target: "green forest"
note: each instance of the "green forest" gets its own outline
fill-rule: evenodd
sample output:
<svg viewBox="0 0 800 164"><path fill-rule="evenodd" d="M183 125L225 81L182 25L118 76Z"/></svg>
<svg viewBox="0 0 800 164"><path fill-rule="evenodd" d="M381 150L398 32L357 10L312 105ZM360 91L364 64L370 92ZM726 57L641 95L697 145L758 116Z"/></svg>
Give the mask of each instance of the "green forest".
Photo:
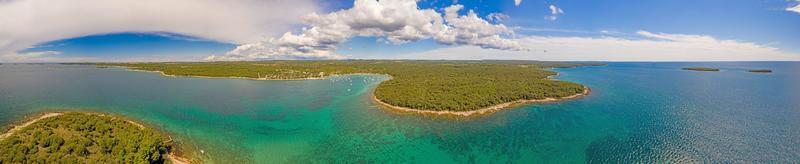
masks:
<svg viewBox="0 0 800 164"><path fill-rule="evenodd" d="M772 70L766 69L751 69L753 70L748 70L748 72L757 73L772 73Z"/></svg>
<svg viewBox="0 0 800 164"><path fill-rule="evenodd" d="M683 70L700 71L720 71L720 69L714 68L697 67L686 67L688 68L683 68Z"/></svg>
<svg viewBox="0 0 800 164"><path fill-rule="evenodd" d="M146 63L96 63L99 67L120 66L135 70L158 71L168 75L183 76L238 77L265 79L292 79L319 78L335 75L341 75L359 73L386 74L393 78L379 84L374 93L377 99L392 105L417 109L440 111L468 111L513 101L527 99L534 99L557 98L581 93L586 89L582 85L570 82L551 80L546 78L557 74L546 68L563 68L594 65L603 65L599 63L583 63L487 60L479 61L397 60L319 60L315 61L263 61L241 62L204 62Z"/></svg>
<svg viewBox="0 0 800 164"><path fill-rule="evenodd" d="M165 163L164 157L169 147L164 141L162 135L147 128L141 128L123 119L95 114L68 112L63 115L45 118L34 123L16 132L7 138L0 141L0 163Z"/></svg>

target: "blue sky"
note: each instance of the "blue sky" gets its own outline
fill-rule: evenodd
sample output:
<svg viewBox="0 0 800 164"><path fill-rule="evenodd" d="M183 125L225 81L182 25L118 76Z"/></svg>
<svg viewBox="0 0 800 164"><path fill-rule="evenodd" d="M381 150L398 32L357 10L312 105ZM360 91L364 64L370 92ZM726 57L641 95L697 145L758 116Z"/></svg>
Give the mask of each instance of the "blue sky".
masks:
<svg viewBox="0 0 800 164"><path fill-rule="evenodd" d="M482 58L524 59L543 60L583 60L583 56L569 56L583 52L561 51L556 42L568 44L595 44L602 45L625 44L633 50L608 51L606 55L601 49L586 60L760 60L759 56L723 56L724 46L738 47L756 45L746 50L753 54L773 54L778 57L764 55L762 60L791 60L800 53L800 12L793 12L786 9L797 5L799 1L773 0L709 0L687 1L639 0L612 0L578 1L574 0L540 1L522 0L517 6L513 0L492 1L486 0L466 1L429 0L416 2L419 9L433 9L444 16L444 8L455 4L462 5L464 9L458 11L458 15L467 15L470 9L486 21L493 24L501 24L513 30L513 34L497 33L501 37L527 46L524 51L501 48L487 48L483 45L471 44L446 44L432 37L400 43L390 42L384 35L348 37L329 52L349 58L368 58L391 59L399 58L444 59L470 59L475 56L443 57L451 54L438 55L434 53L459 53L481 46ZM324 14L353 8L353 1L337 1L312 1L317 7L298 14L296 22L287 21L285 28L264 30L271 32L253 33L253 39L245 37L225 37L226 31L221 31L217 34L206 34L201 30L187 30L166 28L138 29L106 29L95 31L82 32L61 38L54 37L37 40L26 48L17 48L13 51L17 56L42 52L54 52L56 58L45 58L41 61L75 58L81 60L126 61L144 60L148 61L201 60L210 55L223 55L241 45L280 37L284 31L299 35L304 33L303 28L313 27L301 21L311 13ZM721 49L719 57L693 58L701 54L687 54L668 57L658 56L648 56L648 49L658 50L663 42L681 42L673 44L685 45L687 52L704 45ZM494 21L489 18L490 14L507 15L503 20ZM696 42L690 38L712 37L708 42ZM280 12L260 11L259 15L280 15ZM596 45L577 48L592 52ZM564 12L553 14L552 6ZM23 40L25 36L8 40ZM638 41L653 41L644 43L630 43ZM560 52L557 57L547 56ZM617 54L620 52L631 52L631 54ZM228 26L239 26L233 22ZM242 32L241 36L250 35Z"/></svg>
<svg viewBox="0 0 800 164"><path fill-rule="evenodd" d="M556 21L544 21L540 19L514 19L509 24L521 26L592 31L608 30L631 33L640 30L644 30L665 33L709 35L724 39L743 40L752 41L760 43L774 43L783 48L798 48L791 45L800 45L800 32L800 19L798 13L788 12L783 9L790 3L780 0L775 1L755 0L718 0L684 1L642 0L616 0L614 1L565 1L549 2L566 10L566 14ZM514 18L536 17L544 14L548 11L536 10L549 3L522 3L520 8L510 7L504 9Z"/></svg>
<svg viewBox="0 0 800 164"><path fill-rule="evenodd" d="M44 43L28 49L21 51L21 53L43 51L56 51L60 52L64 55L78 55L84 57L111 58L138 58L152 56L166 56L183 57L201 55L206 55L220 54L235 48L235 44L217 42L209 40L176 34L166 33L111 33L59 40Z"/></svg>

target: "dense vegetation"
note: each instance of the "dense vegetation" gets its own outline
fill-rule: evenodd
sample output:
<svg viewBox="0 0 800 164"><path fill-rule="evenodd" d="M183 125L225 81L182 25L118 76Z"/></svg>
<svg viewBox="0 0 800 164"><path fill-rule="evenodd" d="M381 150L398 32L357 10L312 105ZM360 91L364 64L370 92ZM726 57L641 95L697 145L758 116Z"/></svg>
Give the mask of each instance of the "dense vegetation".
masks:
<svg viewBox="0 0 800 164"><path fill-rule="evenodd" d="M97 66L122 66L137 70L160 71L167 75L186 76L241 77L265 79L288 79L317 78L335 75L362 73L388 74L394 78L379 84L375 92L376 98L393 105L418 109L431 110L468 111L517 100L532 99L557 98L582 93L585 88L581 85L569 82L550 80L546 77L557 74L543 68L584 66L589 64L582 64L558 62L523 61L424 61L402 60L345 60L343 61L270 61L248 62L209 62L187 63L104 63Z"/></svg>
<svg viewBox="0 0 800 164"><path fill-rule="evenodd" d="M690 67L686 68L683 68L683 70L701 71L720 71L719 69L713 68L696 67L695 67Z"/></svg>
<svg viewBox="0 0 800 164"><path fill-rule="evenodd" d="M765 69L755 69L751 70L748 70L748 72L759 73L771 73L772 71L773 70Z"/></svg>
<svg viewBox="0 0 800 164"><path fill-rule="evenodd" d="M94 114L71 112L62 115L41 119L0 141L0 163L163 163L168 146L163 141L162 136L151 130L139 127L122 119Z"/></svg>

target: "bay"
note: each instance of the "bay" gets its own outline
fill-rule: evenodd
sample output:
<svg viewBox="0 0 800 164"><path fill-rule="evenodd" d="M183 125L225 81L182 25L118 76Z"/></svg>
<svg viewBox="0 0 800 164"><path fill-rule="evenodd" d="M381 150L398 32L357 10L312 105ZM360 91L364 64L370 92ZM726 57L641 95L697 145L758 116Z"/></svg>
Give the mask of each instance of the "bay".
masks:
<svg viewBox="0 0 800 164"><path fill-rule="evenodd" d="M48 64L39 65L19 64L0 64L0 125L8 125L33 113L51 111L83 111L113 113L135 119L171 134L191 156L209 163L298 163L317 162L440 163L586 163L673 162L744 162L791 163L800 160L800 87L800 62L628 63L612 63L607 66L554 69L561 74L558 79L581 83L592 88L593 94L580 99L553 103L523 105L486 116L466 119L454 119L392 113L382 109L370 101L370 94L376 85L389 78L377 75L350 75L318 80L260 81L240 79L216 79L181 77L164 77L157 73L129 71L117 68L96 68L92 66ZM721 68L720 72L685 71L680 68L693 66ZM748 73L746 69L773 69L769 74Z"/></svg>

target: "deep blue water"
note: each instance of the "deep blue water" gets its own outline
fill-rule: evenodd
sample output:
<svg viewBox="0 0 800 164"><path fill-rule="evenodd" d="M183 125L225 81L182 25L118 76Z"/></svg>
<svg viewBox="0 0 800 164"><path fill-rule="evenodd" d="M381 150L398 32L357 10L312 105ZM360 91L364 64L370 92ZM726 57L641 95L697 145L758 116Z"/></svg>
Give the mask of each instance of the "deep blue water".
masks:
<svg viewBox="0 0 800 164"><path fill-rule="evenodd" d="M595 91L592 96L575 103L541 107L550 110L562 108L595 110L600 115L612 115L607 119L622 122L624 131L596 139L586 149L587 160L608 162L621 160L640 161L691 161L760 162L800 162L800 85L800 62L717 62L715 63L611 63L606 67L586 67L574 69L560 69L563 75L561 79L573 81L589 85ZM679 70L684 67L704 67L721 68L722 72L704 72ZM749 69L771 69L776 72L769 74L761 74L745 72Z"/></svg>
<svg viewBox="0 0 800 164"><path fill-rule="evenodd" d="M216 79L163 77L156 73L136 72L119 69L100 69L89 66L61 65L0 65L0 125L6 125L34 112L61 110L76 110L114 113L137 119L167 132L183 143L182 148L195 152L189 155L213 163L337 162L414 163L589 163L673 162L800 163L800 62L726 62L721 63L610 63L606 66L554 69L562 74L557 79L577 82L592 87L593 94L580 99L554 103L524 105L483 117L457 120L391 113L375 106L369 99L370 90L387 77L366 75L343 76L321 80L287 81L259 81L236 79ZM701 72L680 70L692 66L722 68L721 72ZM773 69L771 74L748 73L746 69Z"/></svg>

